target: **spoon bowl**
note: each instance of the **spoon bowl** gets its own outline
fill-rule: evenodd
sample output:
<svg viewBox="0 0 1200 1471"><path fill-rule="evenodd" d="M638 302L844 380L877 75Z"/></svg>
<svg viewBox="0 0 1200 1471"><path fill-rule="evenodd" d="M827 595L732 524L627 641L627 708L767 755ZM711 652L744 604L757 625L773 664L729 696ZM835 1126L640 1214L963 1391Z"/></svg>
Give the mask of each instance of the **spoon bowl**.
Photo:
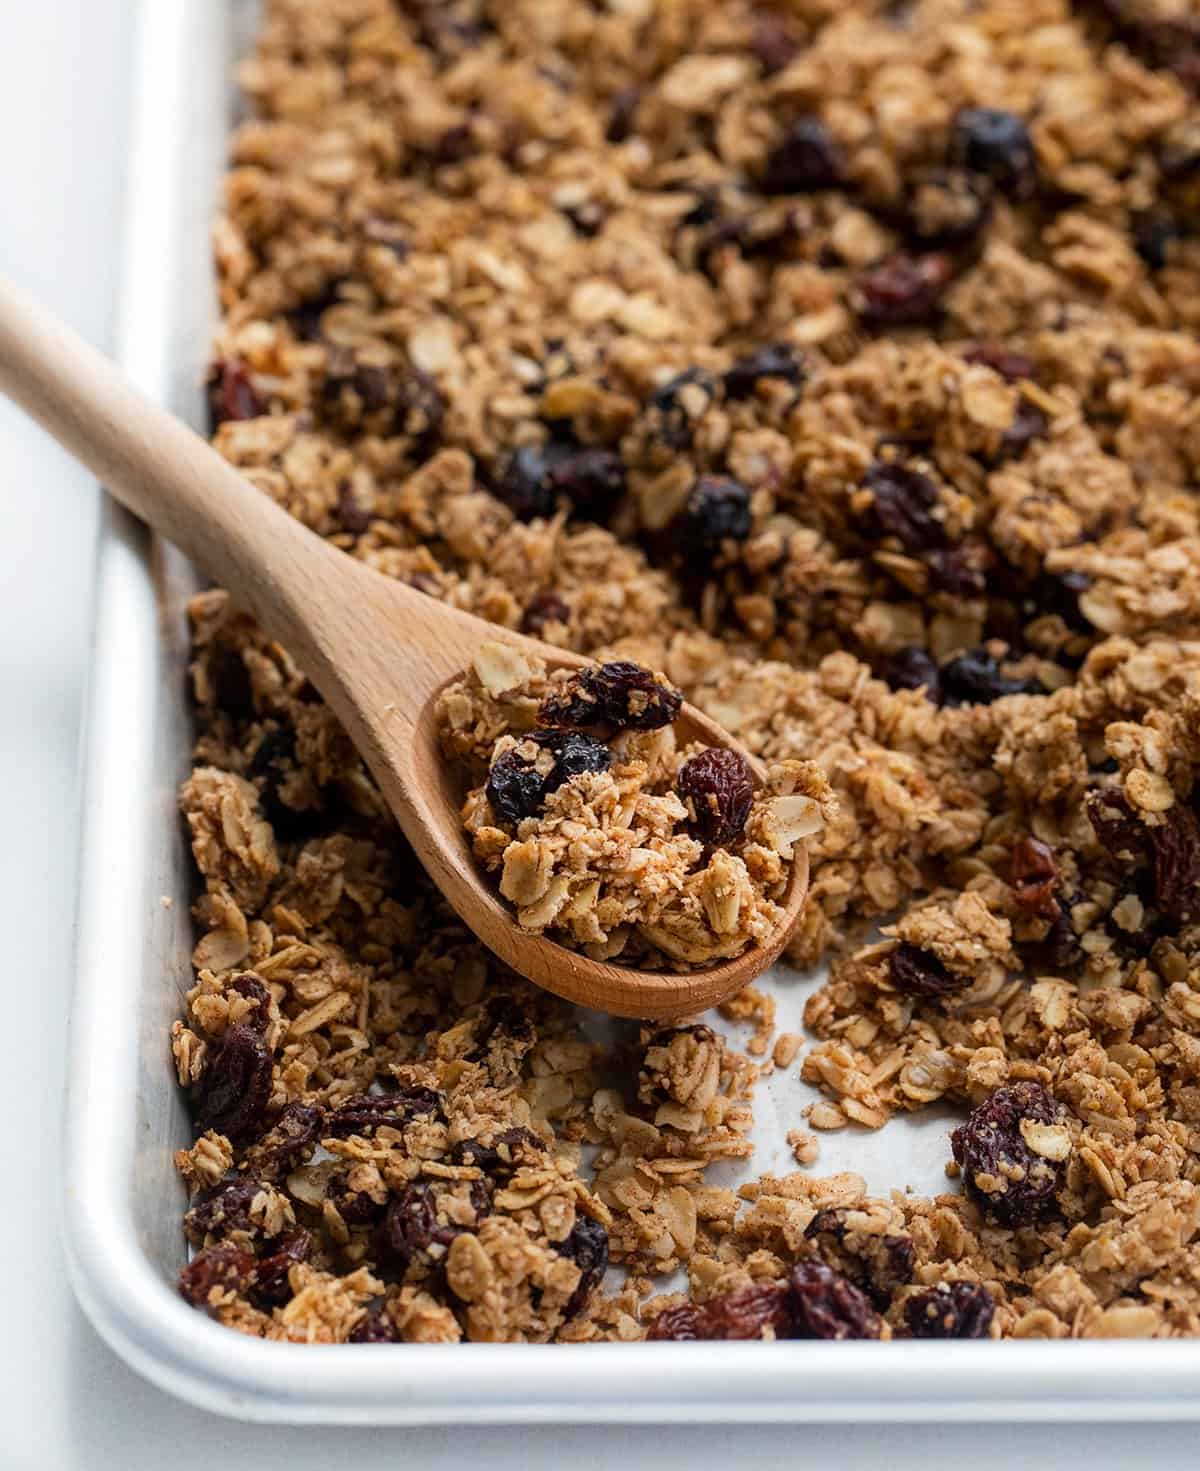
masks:
<svg viewBox="0 0 1200 1471"><path fill-rule="evenodd" d="M598 961L520 929L514 914L473 859L462 823L454 774L439 748L435 703L439 691L468 668L481 644L502 639L553 667L579 668L591 660L503 629L385 576L324 542L251 484L200 437L136 390L105 357L11 286L0 279L0 387L91 470L122 504L184 550L287 649L348 731L427 873L478 938L514 971L550 991L584 1006L632 1018L665 1019L690 1015L716 1004L749 983L778 956L799 917L808 889L808 856L797 848L778 926L767 940L712 968L686 972L653 972ZM675 725L681 739L739 750L762 781L762 766L700 711L685 703Z"/></svg>

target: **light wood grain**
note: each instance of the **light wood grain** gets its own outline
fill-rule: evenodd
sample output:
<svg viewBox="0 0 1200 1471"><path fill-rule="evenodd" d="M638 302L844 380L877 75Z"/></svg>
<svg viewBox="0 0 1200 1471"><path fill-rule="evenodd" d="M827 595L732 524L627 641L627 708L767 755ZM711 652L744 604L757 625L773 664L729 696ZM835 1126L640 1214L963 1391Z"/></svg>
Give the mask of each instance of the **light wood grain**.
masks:
<svg viewBox="0 0 1200 1471"><path fill-rule="evenodd" d="M502 638L556 667L584 665L580 657L494 626L385 577L328 545L254 488L201 438L137 391L107 359L9 284L0 279L0 387L92 471L119 501L186 552L289 650L347 729L426 871L482 942L515 971L554 993L591 1008L631 1017L674 1018L706 1009L741 988L776 958L799 915L807 893L808 859L800 854L784 901L785 919L770 941L733 960L693 974L653 973L597 962L525 931L474 862L459 816L461 793L438 748L433 697L468 666L481 642ZM703 713L685 704L677 728L682 740L743 749Z"/></svg>

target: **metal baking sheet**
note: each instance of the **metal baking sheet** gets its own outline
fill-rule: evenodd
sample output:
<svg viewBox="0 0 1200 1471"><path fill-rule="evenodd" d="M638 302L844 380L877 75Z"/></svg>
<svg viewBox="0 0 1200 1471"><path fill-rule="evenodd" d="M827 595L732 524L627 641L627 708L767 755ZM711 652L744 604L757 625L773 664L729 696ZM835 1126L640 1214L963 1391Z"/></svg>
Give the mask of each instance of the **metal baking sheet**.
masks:
<svg viewBox="0 0 1200 1471"><path fill-rule="evenodd" d="M190 747L183 603L198 581L184 560L110 503L102 523L85 770L77 977L72 1022L64 1156L64 1228L75 1289L94 1326L118 1353L155 1383L204 1408L247 1419L296 1423L629 1422L1200 1418L1200 1342L644 1344L563 1348L511 1345L302 1347L243 1338L186 1307L172 1286L186 1249L179 1222L186 1200L170 1156L192 1137L166 1040L191 980L190 863L174 799ZM134 77L126 252L117 351L140 387L195 424L201 422L201 380L214 316L209 231L232 118L234 60L252 38L255 6L233 0L142 0ZM857 1170L874 1190L943 1190L948 1113L931 1112L870 1134L855 1129L824 1136L817 1171ZM719 1167L723 1182L793 1167L784 1137L812 1096L792 1068L759 1086L754 1161L745 1170ZM780 970L765 981L778 1000L780 1027L795 1029L814 980Z"/></svg>

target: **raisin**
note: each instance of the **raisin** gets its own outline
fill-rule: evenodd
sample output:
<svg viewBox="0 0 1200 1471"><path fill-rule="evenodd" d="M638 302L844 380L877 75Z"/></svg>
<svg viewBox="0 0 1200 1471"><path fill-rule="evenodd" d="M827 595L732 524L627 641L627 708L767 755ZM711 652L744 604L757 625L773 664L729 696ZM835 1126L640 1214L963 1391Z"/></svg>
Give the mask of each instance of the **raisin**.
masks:
<svg viewBox="0 0 1200 1471"><path fill-rule="evenodd" d="M974 346L962 354L966 362L987 366L1010 384L1033 378L1035 370L1032 360L1026 355L995 343L981 343Z"/></svg>
<svg viewBox="0 0 1200 1471"><path fill-rule="evenodd" d="M993 463L999 463L1021 457L1032 442L1045 436L1049 428L1049 421L1044 411L1037 405L1022 395L1018 400L1013 420L1003 434Z"/></svg>
<svg viewBox="0 0 1200 1471"><path fill-rule="evenodd" d="M911 1281L915 1258L915 1249L911 1236L855 1230L850 1223L848 1212L843 1209L825 1209L818 1212L805 1230L805 1237L815 1243L827 1265L841 1271L853 1285L861 1289L881 1312L888 1306L897 1289Z"/></svg>
<svg viewBox="0 0 1200 1471"><path fill-rule="evenodd" d="M951 257L942 251L915 256L899 251L860 278L861 317L868 326L883 327L908 325L928 321L937 311L942 297L953 277L954 267Z"/></svg>
<svg viewBox="0 0 1200 1471"><path fill-rule="evenodd" d="M1036 1222L1053 1212L1065 1172L1065 1161L1049 1160L1029 1149L1021 1130L1021 1123L1059 1125L1065 1117L1064 1110L1041 1084L1029 1080L996 1088L950 1136L953 1154L962 1171L965 1191L989 1218L1011 1228Z"/></svg>
<svg viewBox="0 0 1200 1471"><path fill-rule="evenodd" d="M1044 687L1035 678L1013 678L1004 675L996 658L980 646L957 656L941 668L941 675L944 704L953 707L964 705L989 704L1003 697L1019 694L1045 694Z"/></svg>
<svg viewBox="0 0 1200 1471"><path fill-rule="evenodd" d="M466 1060L485 1063L497 1082L508 1075L533 1046L537 1036L531 1018L513 996L503 993L489 997L482 1009L474 1031L474 1044Z"/></svg>
<svg viewBox="0 0 1200 1471"><path fill-rule="evenodd" d="M229 1245L218 1245L199 1252L180 1272L178 1282L180 1293L192 1307L208 1308L213 1293L244 1293L254 1284L256 1272L256 1260L250 1253Z"/></svg>
<svg viewBox="0 0 1200 1471"><path fill-rule="evenodd" d="M698 478L689 494L680 519L681 538L686 549L708 560L728 541L743 542L748 537L752 526L749 490L732 477L705 475Z"/></svg>
<svg viewBox="0 0 1200 1471"><path fill-rule="evenodd" d="M939 667L928 651L918 646L908 646L897 651L883 666L882 676L893 690L910 690L923 689L928 699L938 704L941 694L941 684Z"/></svg>
<svg viewBox="0 0 1200 1471"><path fill-rule="evenodd" d="M339 289L340 281L329 282L320 292L307 298L286 315L299 341L311 343L321 341L323 336L323 317L325 312L341 301Z"/></svg>
<svg viewBox="0 0 1200 1471"><path fill-rule="evenodd" d="M1093 634L1095 630L1080 607L1079 597L1092 586L1092 578L1087 574L1074 570L1054 573L1042 571L1033 581L1028 611L1033 616L1043 613L1057 614L1068 629L1078 633Z"/></svg>
<svg viewBox="0 0 1200 1471"><path fill-rule="evenodd" d="M936 999L958 994L971 986L971 978L949 970L937 956L908 942L902 942L888 955L888 975L890 984L901 994L924 998Z"/></svg>
<svg viewBox="0 0 1200 1471"><path fill-rule="evenodd" d="M265 406L252 384L246 365L237 359L219 361L213 365L207 384L207 394L211 426L213 432L224 422L250 420L265 414Z"/></svg>
<svg viewBox="0 0 1200 1471"><path fill-rule="evenodd" d="M800 53L800 42L782 16L768 14L759 17L755 22L748 41L748 49L758 61L765 76L770 76L782 70Z"/></svg>
<svg viewBox="0 0 1200 1471"><path fill-rule="evenodd" d="M389 1264L401 1275L413 1264L428 1265L431 1259L431 1248L446 1248L462 1232L463 1228L439 1221L436 1203L432 1187L425 1182L407 1184L389 1202L382 1230L382 1242Z"/></svg>
<svg viewBox="0 0 1200 1471"><path fill-rule="evenodd" d="M420 368L412 367L400 381L395 409L394 430L409 437L419 458L428 458L440 441L446 408L444 397L434 379Z"/></svg>
<svg viewBox="0 0 1200 1471"><path fill-rule="evenodd" d="M1060 907L1055 897L1059 882L1059 872L1053 851L1047 844L1030 836L1024 836L1014 846L1011 858L1010 881L1020 908L1027 913L1052 923L1059 917Z"/></svg>
<svg viewBox="0 0 1200 1471"><path fill-rule="evenodd" d="M1177 802L1164 816L1162 824L1149 830L1153 852L1156 905L1168 919L1178 924L1191 923L1200 917L1200 820L1194 810Z"/></svg>
<svg viewBox="0 0 1200 1471"><path fill-rule="evenodd" d="M236 1144L259 1132L271 1092L273 1069L271 1051L259 1030L242 1022L228 1027L218 1041L211 1045L203 1071L195 1089L196 1114L200 1126L223 1134Z"/></svg>
<svg viewBox="0 0 1200 1471"><path fill-rule="evenodd" d="M761 1339L767 1329L774 1329L776 1338L790 1337L789 1288L784 1282L751 1285L716 1298L703 1305L688 1304L659 1313L652 1321L646 1335L651 1341L685 1341L708 1340L740 1341Z"/></svg>
<svg viewBox="0 0 1200 1471"><path fill-rule="evenodd" d="M577 727L601 725L622 729L653 730L670 724L678 716L683 696L645 668L629 661L614 661L583 669L564 689L549 696L539 709L538 718L546 725Z"/></svg>
<svg viewBox="0 0 1200 1471"><path fill-rule="evenodd" d="M1167 263L1169 247L1178 240L1185 238L1188 232L1186 228L1173 212L1163 207L1156 206L1132 215L1130 228L1134 248L1145 265L1153 270L1162 270Z"/></svg>
<svg viewBox="0 0 1200 1471"><path fill-rule="evenodd" d="M563 497L579 515L605 521L624 490L625 470L620 455L611 449L556 443L543 446L524 446L511 456L497 485L497 495L522 520L551 516Z"/></svg>
<svg viewBox="0 0 1200 1471"><path fill-rule="evenodd" d="M766 345L736 360L724 375L725 396L731 400L745 400L754 393L760 380L773 378L797 387L805 383L806 369L802 356L790 344L781 342Z"/></svg>
<svg viewBox="0 0 1200 1471"><path fill-rule="evenodd" d="M987 574L994 561L990 548L981 538L969 537L950 547L931 550L923 558L928 569L931 589L961 598L980 598L987 589Z"/></svg>
<svg viewBox="0 0 1200 1471"><path fill-rule="evenodd" d="M246 771L247 778L258 786L261 811L280 842L302 841L310 835L321 814L315 809L299 809L284 801L281 788L299 771L294 730L289 727L274 727L264 733L249 762Z"/></svg>
<svg viewBox="0 0 1200 1471"><path fill-rule="evenodd" d="M546 626L551 623L567 624L570 617L570 608L563 598L553 590L545 590L534 597L526 607L521 620L520 631L535 637L542 637Z"/></svg>
<svg viewBox="0 0 1200 1471"><path fill-rule="evenodd" d="M514 747L502 753L492 764L486 786L487 800L499 816L514 823L539 811L548 795L576 775L607 770L611 764L611 753L601 741L580 731L549 730L531 733L525 740L551 752L555 761L548 774L543 774Z"/></svg>
<svg viewBox="0 0 1200 1471"><path fill-rule="evenodd" d="M216 710L238 720L250 720L255 714L253 690L249 673L241 653L223 644L217 644L210 654L208 664L209 685Z"/></svg>
<svg viewBox="0 0 1200 1471"><path fill-rule="evenodd" d="M348 1341L352 1343L371 1344L394 1343L400 1341L395 1325L387 1308L386 1299L378 1298L371 1302L349 1336Z"/></svg>
<svg viewBox="0 0 1200 1471"><path fill-rule="evenodd" d="M323 1130L324 1112L319 1106L293 1102L285 1106L271 1127L247 1152L245 1165L264 1179L275 1182L285 1176L310 1157Z"/></svg>
<svg viewBox="0 0 1200 1471"><path fill-rule="evenodd" d="M953 161L976 173L987 176L1001 191L1016 199L1029 199L1036 190L1038 178L1037 158L1027 126L1019 116L1007 110L991 108L965 108L957 114L952 125L950 154Z"/></svg>
<svg viewBox="0 0 1200 1471"><path fill-rule="evenodd" d="M278 1237L271 1253L258 1260L253 1294L263 1305L274 1306L285 1303L292 1295L288 1274L293 1266L308 1261L312 1251L312 1237L307 1230L300 1228Z"/></svg>
<svg viewBox="0 0 1200 1471"><path fill-rule="evenodd" d="M190 1208L184 1218L184 1229L189 1241L199 1245L210 1237L219 1240L235 1233L252 1234L256 1229L250 1213L251 1206L263 1188L263 1181L252 1178L241 1178L219 1185Z"/></svg>
<svg viewBox="0 0 1200 1471"><path fill-rule="evenodd" d="M677 775L676 791L689 810L691 831L707 846L728 845L741 836L751 809L754 792L753 774L747 760L737 752L717 746L698 753L683 763Z"/></svg>
<svg viewBox="0 0 1200 1471"><path fill-rule="evenodd" d="M992 187L984 177L961 169L933 169L913 179L905 201L904 228L906 235L920 249L961 246L973 241L986 227L992 211Z"/></svg>
<svg viewBox="0 0 1200 1471"><path fill-rule="evenodd" d="M417 1118L445 1119L444 1100L441 1094L432 1089L414 1086L383 1095L359 1094L349 1099L329 1113L324 1132L334 1137L345 1138L353 1135L370 1136L379 1126L401 1131Z"/></svg>
<svg viewBox="0 0 1200 1471"><path fill-rule="evenodd" d="M904 1316L911 1336L915 1338L980 1339L988 1337L994 1311L994 1302L988 1290L981 1284L965 1281L957 1281L949 1283L941 1283L911 1296L904 1305Z"/></svg>
<svg viewBox="0 0 1200 1471"><path fill-rule="evenodd" d="M497 1133L491 1145L485 1145L479 1139L464 1140L455 1144L450 1151L450 1159L453 1164L478 1168L490 1177L502 1183L523 1166L540 1162L546 1150L542 1140L530 1130L518 1125Z"/></svg>
<svg viewBox="0 0 1200 1471"><path fill-rule="evenodd" d="M768 195L798 194L834 188L844 181L844 164L840 150L825 124L817 116L805 115L795 120L786 130L782 138L767 157L761 184L762 192Z"/></svg>
<svg viewBox="0 0 1200 1471"><path fill-rule="evenodd" d="M350 1183L350 1171L342 1171L328 1178L325 1197L331 1202L347 1225L365 1225L375 1220L383 1212L384 1204L374 1199L370 1192L356 1189Z"/></svg>
<svg viewBox="0 0 1200 1471"><path fill-rule="evenodd" d="M228 989L237 995L252 1003L252 1008L240 1019L244 1024L252 1026L264 1033L270 1024L270 994L264 982L252 972L244 972L233 979Z"/></svg>
<svg viewBox="0 0 1200 1471"><path fill-rule="evenodd" d="M560 1243L556 1243L556 1250L578 1266L581 1274L579 1282L563 1310L564 1319L569 1320L578 1315L603 1277L609 1263L609 1242L608 1233L601 1223L590 1216L579 1214L569 1235Z"/></svg>
<svg viewBox="0 0 1200 1471"><path fill-rule="evenodd" d="M641 100L641 89L636 86L627 86L617 91L611 99L609 117L605 135L607 142L614 144L621 144L633 134L636 111Z"/></svg>
<svg viewBox="0 0 1200 1471"><path fill-rule="evenodd" d="M340 528L349 534L358 536L368 531L371 521L371 514L359 504L349 483L343 483L339 488L335 514Z"/></svg>
<svg viewBox="0 0 1200 1471"><path fill-rule="evenodd" d="M836 1340L878 1338L881 1331L881 1322L866 1296L843 1276L818 1259L812 1258L796 1264L788 1275L787 1309L791 1320L790 1336L802 1339Z"/></svg>
<svg viewBox="0 0 1200 1471"><path fill-rule="evenodd" d="M668 449L683 450L692 446L695 425L712 403L717 386L711 376L700 369L689 369L676 375L654 392L648 406L650 412L649 429L654 440Z"/></svg>
<svg viewBox="0 0 1200 1471"><path fill-rule="evenodd" d="M1140 860L1147 855L1148 833L1143 824L1139 822L1123 792L1117 786L1090 788L1085 796L1086 811L1098 841L1111 857L1123 865Z"/></svg>
<svg viewBox="0 0 1200 1471"><path fill-rule="evenodd" d="M930 477L899 460L884 460L875 462L868 470L861 484L872 494L871 515L883 532L896 537L907 552L920 554L936 548L946 548L949 540L943 523L935 514L939 501L937 486Z"/></svg>

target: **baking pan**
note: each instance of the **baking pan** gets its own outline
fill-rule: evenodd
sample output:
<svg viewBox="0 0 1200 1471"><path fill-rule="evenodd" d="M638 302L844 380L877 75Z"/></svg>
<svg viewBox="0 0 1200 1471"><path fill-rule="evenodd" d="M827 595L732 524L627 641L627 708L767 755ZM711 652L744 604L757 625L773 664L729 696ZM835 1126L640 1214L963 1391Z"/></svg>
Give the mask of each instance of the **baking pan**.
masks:
<svg viewBox="0 0 1200 1471"><path fill-rule="evenodd" d="M1200 1342L641 1344L564 1348L508 1345L300 1346L243 1338L184 1305L172 1285L187 1252L180 1224L185 1197L171 1157L192 1135L171 1061L167 1035L191 980L190 861L174 800L190 744L183 604L198 582L184 560L108 503L100 532L94 651L87 731L76 991L72 1017L63 1169L66 1244L76 1293L97 1330L121 1356L155 1383L204 1408L247 1419L293 1423L626 1422L1200 1418ZM234 111L233 64L252 36L255 6L231 0L142 0L134 72L126 253L117 342L118 357L144 390L197 425L202 419L201 385L213 317L209 230ZM877 1134L849 1130L822 1138L821 1173L856 1169L877 1193L902 1184L927 1193L944 1188L948 1113L894 1120ZM759 1085L753 1173L790 1167L784 1134L813 1097L792 1069ZM812 982L781 971L766 980L778 999L780 1027L796 1029ZM731 1165L713 1172L723 1183L738 1179Z"/></svg>

